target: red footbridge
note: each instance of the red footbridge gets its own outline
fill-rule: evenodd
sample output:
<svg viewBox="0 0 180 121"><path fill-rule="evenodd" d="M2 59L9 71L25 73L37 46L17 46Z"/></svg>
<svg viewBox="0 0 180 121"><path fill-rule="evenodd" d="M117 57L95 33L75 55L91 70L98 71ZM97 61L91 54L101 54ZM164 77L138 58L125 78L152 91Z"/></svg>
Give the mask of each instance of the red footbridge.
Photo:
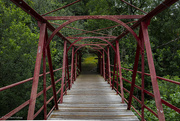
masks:
<svg viewBox="0 0 180 121"><path fill-rule="evenodd" d="M72 3L42 15L39 14L33 9L23 0L10 0L27 13L37 20L40 31L39 41L34 72L34 77L0 88L0 91L4 91L19 85L32 81L32 87L30 97L30 99L0 118L0 120L5 120L9 119L24 108L28 106L27 120L34 120L42 111L44 115L44 120L50 119L63 120L128 120L140 120L145 121L144 110L147 110L159 119L159 121L165 121L165 113L162 107L166 106L180 114L180 109L167 101L161 98L157 80L165 81L176 85L180 85L180 82L175 81L157 76L156 74L148 32L148 27L152 18L166 9L179 0L166 0L156 7L151 12L147 13L139 8L123 0L122 1L140 11L144 14L142 15L103 15L69 16L48 16L48 14L62 9L72 5L80 1L78 0ZM104 19L116 22L120 26L124 27L125 30L118 36L108 36L104 34L100 36L82 36L86 33L98 33L96 30L92 31L83 30L85 32L77 36L66 37L60 33L60 30L73 22L81 20L86 20L88 19ZM121 67L120 51L119 46L119 41L128 34L131 34L135 39L137 43L137 48L136 48L134 65L132 69L128 69ZM53 71L53 65L51 57L51 53L49 44L54 37L55 36L59 37L64 42L63 55L63 67ZM82 48L87 47L98 56L97 74L91 74L83 73L82 56ZM145 104L145 94L151 96L155 101L157 111L155 111L146 105ZM151 78L153 92L145 90L144 83L145 78ZM44 98L44 102L39 110L35 111L36 103L36 99L42 95ZM122 71L132 72L131 81L122 76ZM38 93L38 87L39 77L43 77L43 90ZM77 43L85 39L99 39L99 42L87 42L84 44ZM132 105L132 100L136 100L141 106L141 112ZM141 100L133 94L135 88L141 91ZM136 85L136 76L141 74L141 86ZM54 74L60 71L62 72L61 78L55 81ZM52 20L67 20L62 24L58 24L50 22ZM149 69L149 73L145 73L145 59L147 59ZM52 97L47 100L47 90L53 90ZM47 110L47 106L52 101L54 105L49 112ZM50 75L51 79L51 85L47 85L47 75ZM123 85L128 82L131 86L130 90L126 89ZM138 20L125 23L120 19ZM40 75L41 62L43 65L43 73ZM71 60L68 60L68 52L71 51ZM125 99L124 92L129 93L128 98ZM104 30L117 26L111 26L113 27L102 28L99 30ZM112 60L112 56L115 63L110 63L110 57ZM47 58L49 67L46 67L46 58ZM68 28L82 31L82 30L71 27ZM54 29L53 24L60 26ZM52 31L52 35L48 35L48 31ZM113 51L113 55L109 53L111 48ZM139 30L138 36L134 29ZM49 72L46 72L46 68L49 68ZM60 88L57 89L57 85L61 85ZM130 22L133 26L128 26ZM139 67L142 71L137 71ZM136 116L132 113L135 112ZM69 40L74 40L73 42ZM137 61L141 60L141 62Z"/></svg>

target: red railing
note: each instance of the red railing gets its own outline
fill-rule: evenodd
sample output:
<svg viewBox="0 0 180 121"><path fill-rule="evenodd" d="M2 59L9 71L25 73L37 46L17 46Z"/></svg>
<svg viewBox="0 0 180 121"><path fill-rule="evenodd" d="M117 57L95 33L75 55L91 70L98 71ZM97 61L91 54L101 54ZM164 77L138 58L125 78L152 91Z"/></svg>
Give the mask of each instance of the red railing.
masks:
<svg viewBox="0 0 180 121"><path fill-rule="evenodd" d="M165 105L177 112L180 113L180 109L177 107L173 105L161 98L161 102ZM157 76L157 80L158 79L172 83L178 85L180 85L180 82L179 82L172 80ZM119 83L119 80L115 80L117 81L114 80L114 81L115 85L113 87L116 92L120 95L122 95L117 87L121 87ZM144 103L144 108L145 108L158 118L158 114L146 105ZM144 89L144 91L143 92L154 98L154 94ZM140 104L142 104L141 100L140 100L135 96L133 95L132 97ZM138 115L142 118L142 116L131 104L131 106ZM124 78L122 78L124 81L130 84L132 84L132 82ZM130 91L124 87L123 86L123 90L126 92L130 94ZM143 89L139 86L135 84L135 86L137 89L141 90ZM120 68L124 70L133 72L133 70L128 69L124 68ZM145 74L144 75L149 76L151 75L147 73L143 73ZM137 72L137 73L142 74L142 72L138 71ZM128 104L128 100L124 98L124 99ZM115 75L118 77L119 75L116 73ZM114 67L114 65L111 65L111 67ZM113 71L110 72L113 74Z"/></svg>
<svg viewBox="0 0 180 121"><path fill-rule="evenodd" d="M21 110L28 105L29 105L29 100L27 100L27 101L20 105L16 108L11 111L0 118L0 120L5 120L9 118ZM14 87L25 83L28 82L32 81L33 80L33 76L32 78L27 79L13 84L3 87L0 88L0 92ZM69 86L71 86L67 84L68 82L67 78L65 81L64 89L65 89L63 93L64 95L68 89ZM34 114L34 118L36 118L40 112L44 109L44 105ZM36 98L37 98L43 94L43 90L38 93L37 94ZM54 105L51 110L48 113L46 117L48 117L54 109L55 107ZM53 96L48 100L46 101L46 105L50 103L48 102L51 102L53 98ZM51 87L52 89L52 84L50 86L46 87L46 93ZM60 87L56 93L57 96L60 92L62 87ZM59 79L55 82L55 85L63 79L61 78ZM56 72L63 69L61 68L57 69L52 71L55 72ZM43 75L44 74L40 74L39 77L42 77ZM58 103L61 99L61 96L58 100ZM51 73L49 72L47 72L46 75Z"/></svg>

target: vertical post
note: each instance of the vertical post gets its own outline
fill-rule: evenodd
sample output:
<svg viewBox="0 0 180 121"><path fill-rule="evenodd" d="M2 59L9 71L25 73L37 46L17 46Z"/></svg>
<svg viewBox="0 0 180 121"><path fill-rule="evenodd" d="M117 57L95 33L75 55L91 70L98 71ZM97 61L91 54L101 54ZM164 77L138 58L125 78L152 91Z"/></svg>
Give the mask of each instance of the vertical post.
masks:
<svg viewBox="0 0 180 121"><path fill-rule="evenodd" d="M68 77L67 77L68 78L68 89L70 90L71 86L70 86L70 79L69 79L69 65L68 65L68 55L67 55L67 60L66 61L67 61L66 66L67 66L67 75ZM68 53L67 53L68 54Z"/></svg>
<svg viewBox="0 0 180 121"><path fill-rule="evenodd" d="M66 55L67 51L66 53L67 46L67 42L68 41L64 40L64 49L63 58L63 62L62 75L61 88L61 93L60 97L61 99L60 103L64 102L63 101L63 97L64 87L64 79L65 75L66 71L65 73L66 65Z"/></svg>
<svg viewBox="0 0 180 121"><path fill-rule="evenodd" d="M124 103L124 97L123 84L122 76L121 69L121 63L120 59L119 46L119 42L120 41L116 40L116 51L117 57L116 55L117 59L117 64L119 73L120 85L121 91L122 103Z"/></svg>
<svg viewBox="0 0 180 121"><path fill-rule="evenodd" d="M118 77L119 71L118 70L118 66L116 66L116 73L117 71L116 78L116 85L117 93L118 95L119 85L119 81Z"/></svg>
<svg viewBox="0 0 180 121"><path fill-rule="evenodd" d="M75 64L75 81L77 77L77 64L78 54L76 52Z"/></svg>
<svg viewBox="0 0 180 121"><path fill-rule="evenodd" d="M106 62L106 68L105 72L106 70L106 75L105 76L107 80L107 83L109 83L108 80L109 82L109 78L108 65L108 57L107 55Z"/></svg>
<svg viewBox="0 0 180 121"><path fill-rule="evenodd" d="M65 84L64 87L66 88L64 89L65 90L65 95L68 93L66 91L67 90L67 59L66 59L66 64L65 64L65 80L64 80L64 84ZM67 58L67 57L66 57Z"/></svg>
<svg viewBox="0 0 180 121"><path fill-rule="evenodd" d="M160 121L165 121L165 118L162 105L160 93L158 85L156 73L154 63L152 54L151 47L149 39L148 30L148 24L144 22L141 23L141 24L143 36L143 38L145 45L147 57L149 67L151 79L153 89L156 105L157 109L158 117Z"/></svg>
<svg viewBox="0 0 180 121"><path fill-rule="evenodd" d="M74 83L74 78L73 80L74 74L74 47L72 47L72 51L71 62L71 84L70 84L72 88L72 83Z"/></svg>
<svg viewBox="0 0 180 121"><path fill-rule="evenodd" d="M38 47L37 51L36 62L34 72L32 87L30 99L29 104L29 106L27 120L33 120L34 116L35 105L36 101L37 92L39 77L40 70L41 64L42 53L44 45L45 39L46 35L45 37L46 29L46 24L44 23L43 22L40 26L40 34Z"/></svg>
<svg viewBox="0 0 180 121"><path fill-rule="evenodd" d="M76 74L77 72L76 77L77 78L79 70L77 69L79 69L78 65L78 61L79 53L77 50L77 52L76 55L77 53L76 60L77 58L76 63Z"/></svg>
<svg viewBox="0 0 180 121"><path fill-rule="evenodd" d="M115 53L114 62L113 75L112 90L114 89L115 77L115 72L117 67L116 66L116 55Z"/></svg>
<svg viewBox="0 0 180 121"><path fill-rule="evenodd" d="M104 50L103 52L102 58L103 60L103 74L104 80L106 80L105 77L105 61L104 54Z"/></svg>
<svg viewBox="0 0 180 121"><path fill-rule="evenodd" d="M44 120L47 120L47 110L46 97L47 99L46 92L46 42L48 38L47 33L47 28L46 30L46 38L44 42L43 51L43 89L44 103Z"/></svg>
<svg viewBox="0 0 180 121"><path fill-rule="evenodd" d="M79 74L81 71L81 51L79 54L79 60L78 58L79 62Z"/></svg>
<svg viewBox="0 0 180 121"><path fill-rule="evenodd" d="M100 68L99 72L100 70L100 75L102 75L102 63L101 54L99 54L99 62L100 60L99 65L99 70Z"/></svg>
<svg viewBox="0 0 180 121"><path fill-rule="evenodd" d="M53 91L54 101L56 110L58 110L57 98L55 84L53 71L52 62L50 50L49 46L47 46L47 54L49 66L50 74L52 87Z"/></svg>
<svg viewBox="0 0 180 121"><path fill-rule="evenodd" d="M142 41L140 42L142 43L141 46L141 73L142 71L141 76L141 81L142 79L141 88L141 113L142 117L141 120L144 121L145 121L144 116L144 72L145 74L144 69L144 40L142 40L142 35L141 28L140 31L140 38Z"/></svg>
<svg viewBox="0 0 180 121"><path fill-rule="evenodd" d="M109 82L111 87L111 71L110 58L109 46L108 45L107 50L108 56L107 54L108 58L108 63L107 61L108 65L108 69L109 75Z"/></svg>

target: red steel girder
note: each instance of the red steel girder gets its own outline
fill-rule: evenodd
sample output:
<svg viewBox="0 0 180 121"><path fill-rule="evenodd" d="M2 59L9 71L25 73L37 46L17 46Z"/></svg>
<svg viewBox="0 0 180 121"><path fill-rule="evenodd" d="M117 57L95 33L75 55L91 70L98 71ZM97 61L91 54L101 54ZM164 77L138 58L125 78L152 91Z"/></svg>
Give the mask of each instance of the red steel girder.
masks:
<svg viewBox="0 0 180 121"><path fill-rule="evenodd" d="M113 39L117 37L112 36L108 37L96 36L92 37L66 37L69 39Z"/></svg>
<svg viewBox="0 0 180 121"><path fill-rule="evenodd" d="M106 19L110 18L119 19L139 19L143 17L145 15L89 15L85 16L44 16L43 18L47 20L71 20L75 19L79 20L88 19Z"/></svg>
<svg viewBox="0 0 180 121"><path fill-rule="evenodd" d="M161 121L165 121L165 119L162 103L160 93L158 85L157 78L156 74L155 67L153 59L151 47L149 39L148 30L148 24L144 22L141 23L142 35L143 35L142 38L144 41L146 51L148 63L150 72L151 79L154 95L154 96L156 104L158 116L158 119Z"/></svg>
<svg viewBox="0 0 180 121"><path fill-rule="evenodd" d="M42 24L40 27L40 34L38 47L37 51L36 62L34 72L33 81L32 85L31 94L29 102L29 106L27 119L29 120L33 120L34 118L34 114L35 108L36 98L38 86L39 76L40 71L41 63L42 54L46 35L45 36L46 32L46 24Z"/></svg>
<svg viewBox="0 0 180 121"><path fill-rule="evenodd" d="M107 16L109 17L105 17L103 18L103 15L102 17L101 15L102 19L107 19L108 20L113 21L121 25L125 28L133 35L137 42L138 42L139 46L141 46L140 40L139 39L137 35L133 30L132 28L131 28L125 23L120 20L117 19L113 17ZM65 22L54 31L53 32L49 38L47 44L48 46L50 42L57 33L58 32L64 27L71 23L81 19L82 18L78 18L74 19L71 19ZM89 19L88 17L87 19Z"/></svg>
<svg viewBox="0 0 180 121"><path fill-rule="evenodd" d="M89 43L89 44L94 45L106 46L108 44L100 44L102 43L98 44L93 44ZM84 44L74 44L74 46L82 46Z"/></svg>
<svg viewBox="0 0 180 121"><path fill-rule="evenodd" d="M64 41L64 49L63 58L63 62L62 75L61 87L61 91L60 98L61 98L60 103L63 103L63 98L64 86L65 84L63 83L66 83L65 77L66 71L65 67L66 68L67 59L66 61L67 52L66 54L67 46L67 41Z"/></svg>
<svg viewBox="0 0 180 121"><path fill-rule="evenodd" d="M47 24L47 28L51 31L53 32L55 29L50 23L39 14L33 9L25 2L22 0L10 0L22 9L27 13L37 20L38 21L40 21L42 23L46 23ZM58 32L55 34L61 38L61 39L65 40L69 43L71 44L71 42L65 37L60 33Z"/></svg>
<svg viewBox="0 0 180 121"><path fill-rule="evenodd" d="M103 38L98 38L101 39L103 41L107 42L113 49L115 52L116 54L116 50L114 46L107 40ZM68 53L68 51L71 47L73 45L77 42L81 40L82 39L84 38L79 38L77 40L72 43L69 47L67 51ZM92 38L93 37L88 37L88 38ZM87 37L86 36L85 40L87 38Z"/></svg>

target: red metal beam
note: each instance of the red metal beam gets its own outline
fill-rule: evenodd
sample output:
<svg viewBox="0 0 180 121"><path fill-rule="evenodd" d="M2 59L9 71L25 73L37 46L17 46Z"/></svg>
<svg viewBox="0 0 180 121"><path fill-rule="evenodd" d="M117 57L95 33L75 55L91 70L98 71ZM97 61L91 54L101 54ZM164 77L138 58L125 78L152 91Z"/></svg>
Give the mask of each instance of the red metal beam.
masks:
<svg viewBox="0 0 180 121"><path fill-rule="evenodd" d="M76 53L75 64L75 81L77 77L77 63L78 57L78 53L74 52Z"/></svg>
<svg viewBox="0 0 180 121"><path fill-rule="evenodd" d="M107 51L108 55L107 54L108 61L107 59L108 68L108 72L109 78L108 76L109 79L109 83L111 87L111 71L110 60L110 56L109 47L107 47Z"/></svg>
<svg viewBox="0 0 180 121"><path fill-rule="evenodd" d="M80 40L85 39L102 39L100 40L105 39L115 39L117 37L112 36L108 37L96 36L92 37L66 37L69 39L82 39Z"/></svg>
<svg viewBox="0 0 180 121"><path fill-rule="evenodd" d="M66 63L66 58L67 52L66 51L67 47L67 43L68 42L64 41L64 47L63 60L63 64L62 75L61 88L61 93L60 97L61 99L60 103L63 103L63 96L64 88L64 84L65 80L64 82L65 78L64 80L65 76L66 71L65 73Z"/></svg>
<svg viewBox="0 0 180 121"><path fill-rule="evenodd" d="M73 74L74 76L74 47L72 47L72 51L71 62L71 83L70 84L72 88L72 83L74 83Z"/></svg>
<svg viewBox="0 0 180 121"><path fill-rule="evenodd" d="M152 54L151 47L149 39L148 30L148 24L144 22L142 22L141 25L142 29L143 39L145 44L147 57L149 67L151 78L152 85L155 99L157 109L158 117L160 121L165 121L165 118L162 105L160 93L158 85L156 73L154 63Z"/></svg>
<svg viewBox="0 0 180 121"><path fill-rule="evenodd" d="M48 45L47 50L47 54L49 66L50 75L51 79L52 88L53 90L54 102L56 110L58 110L57 98L56 91L55 83L53 71L52 61L51 57L50 48Z"/></svg>
<svg viewBox="0 0 180 121"><path fill-rule="evenodd" d="M103 72L103 77L105 81L105 55L103 50L102 60L103 62L102 61L103 70L102 68Z"/></svg>
<svg viewBox="0 0 180 121"><path fill-rule="evenodd" d="M125 28L133 35L137 42L138 42L139 46L141 46L140 43L140 41L137 35L132 29L133 28L131 28L126 24L120 20L117 19L113 17L104 17L104 19L105 19L116 22L117 23L121 25ZM48 46L50 42L57 33L58 32L64 27L69 24L76 21L81 19L82 18L78 18L76 19L71 19L65 22L54 31L53 32L49 38L47 44ZM103 17L102 15L101 17Z"/></svg>
<svg viewBox="0 0 180 121"><path fill-rule="evenodd" d="M44 16L53 12L57 11L61 9L63 9L76 3L82 0L78 0L74 2L64 6L54 10L44 14L41 16Z"/></svg>
<svg viewBox="0 0 180 121"><path fill-rule="evenodd" d="M47 120L47 110L46 97L47 99L46 90L46 45L45 47L46 43L47 38L48 40L47 35L47 28L46 31L46 37L45 42L43 48L43 89L44 103L43 107L44 109L44 120Z"/></svg>
<svg viewBox="0 0 180 121"><path fill-rule="evenodd" d="M145 72L144 57L144 42L142 32L142 30L140 26L139 36L142 44L141 47L141 72L142 70L141 79L142 80L141 87L141 109L142 121L145 121L144 114L144 110L145 106L144 101L145 100L144 97L145 99L144 92L145 88L144 90L145 86L144 88L144 80Z"/></svg>
<svg viewBox="0 0 180 121"><path fill-rule="evenodd" d="M27 119L29 120L33 120L34 116L35 107L36 99L38 85L39 77L40 69L41 65L41 61L43 49L46 35L45 36L46 32L46 24L41 24L40 29L40 34L38 47L37 51L36 62L34 72L33 81L31 93L29 104L28 114Z"/></svg>
<svg viewBox="0 0 180 121"><path fill-rule="evenodd" d="M108 44L92 44L90 45L95 45L106 46ZM82 46L84 44L74 44L74 46Z"/></svg>
<svg viewBox="0 0 180 121"><path fill-rule="evenodd" d="M122 103L124 103L124 97L123 84L122 76L121 67L120 53L119 50L119 41L116 41L116 48L117 54L116 52L117 57L116 55L117 59L116 57L117 61L116 59L119 73L120 84L121 92Z"/></svg>
<svg viewBox="0 0 180 121"><path fill-rule="evenodd" d="M145 15L89 15L85 16L44 16L43 18L47 20L72 20L76 19L76 20L91 19L106 19L110 18L119 19L139 19L143 17Z"/></svg>
<svg viewBox="0 0 180 121"><path fill-rule="evenodd" d="M113 74L113 79L112 86L112 90L114 89L115 79L115 75L116 67L116 63L117 57L116 59L117 55L116 53L114 57L114 61ZM117 51L117 50L116 49L116 51Z"/></svg>
<svg viewBox="0 0 180 121"><path fill-rule="evenodd" d="M91 38L93 37L87 37L83 38L84 37L80 38L76 38L78 39L72 43L67 50L67 53L72 46L73 45L77 42L83 40L81 39ZM107 40L102 37L99 38L98 36L97 38L102 40L103 41L107 42L113 49L115 52L116 54L116 50L114 46ZM88 44L91 45L98 46L96 45L100 46L102 44ZM86 44L82 44L80 45L84 45Z"/></svg>

